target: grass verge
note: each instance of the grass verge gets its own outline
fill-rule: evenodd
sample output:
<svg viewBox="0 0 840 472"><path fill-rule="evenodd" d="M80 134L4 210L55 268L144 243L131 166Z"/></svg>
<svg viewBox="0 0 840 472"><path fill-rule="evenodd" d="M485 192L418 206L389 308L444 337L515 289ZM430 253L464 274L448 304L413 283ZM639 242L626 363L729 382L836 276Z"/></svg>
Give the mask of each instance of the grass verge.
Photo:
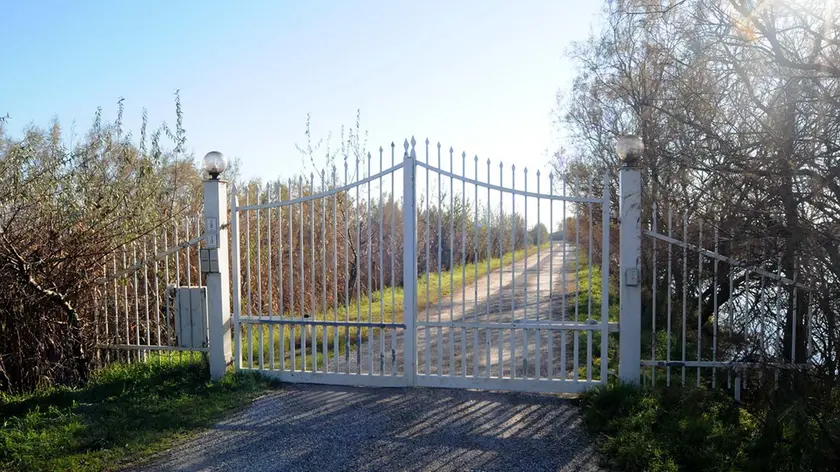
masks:
<svg viewBox="0 0 840 472"><path fill-rule="evenodd" d="M97 372L84 387L77 389L60 388L24 395L0 397L0 415L3 425L0 435L0 470L39 471L89 471L114 470L130 462L170 447L175 441L213 424L236 408L246 405L258 394L270 386L269 381L255 374L229 372L221 382L210 383L207 364L197 357L169 360L167 356L154 357L151 361L129 365L118 364Z"/></svg>

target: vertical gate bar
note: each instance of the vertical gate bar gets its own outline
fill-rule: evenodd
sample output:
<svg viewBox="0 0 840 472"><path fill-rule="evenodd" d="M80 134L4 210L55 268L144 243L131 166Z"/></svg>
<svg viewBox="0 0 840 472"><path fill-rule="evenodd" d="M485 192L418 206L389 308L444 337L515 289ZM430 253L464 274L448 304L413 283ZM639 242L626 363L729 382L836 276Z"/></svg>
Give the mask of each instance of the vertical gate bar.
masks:
<svg viewBox="0 0 840 472"><path fill-rule="evenodd" d="M554 258L554 241L552 237L554 230L553 222L554 196L554 188L553 171L548 174L549 182L549 275L549 290L547 319L550 325L555 320L553 312L553 292L554 280L553 276ZM548 380L553 380L554 372L554 344L555 330L548 330L548 344L547 351L548 355L547 370L547 376Z"/></svg>
<svg viewBox="0 0 840 472"><path fill-rule="evenodd" d="M168 287L170 279L170 255L168 254L164 256L164 296L165 318L167 333L167 346L172 346L172 327L169 316L169 292ZM168 233L167 229L163 229L163 245L166 251L168 248ZM168 356L170 363L172 359L172 352L170 349ZM116 284L115 286L115 296L116 294Z"/></svg>
<svg viewBox="0 0 840 472"><path fill-rule="evenodd" d="M344 208L343 215L343 222L344 256L345 300L344 306L345 318L345 323L349 323L349 317L351 290L349 275L349 240L350 236L349 215L349 204L348 200L350 191L348 190L343 191L343 200L342 204ZM349 374L350 370L349 354L350 348L350 341L349 328L346 324L344 329L345 345L345 373ZM345 154L344 167L344 184L347 185L348 181L348 164L346 155Z"/></svg>
<svg viewBox="0 0 840 472"><path fill-rule="evenodd" d="M231 210L230 227L232 256L231 261L231 268L233 315L234 341L234 349L233 356L235 369L239 371L242 367L241 362L241 328L240 324L241 306L240 254L239 220L238 205L238 190L234 184L231 190Z"/></svg>
<svg viewBox="0 0 840 472"><path fill-rule="evenodd" d="M656 362L656 333L657 299L657 238L651 238L652 250L652 295L651 324L652 328L651 333L651 361ZM652 205L652 229L654 233L658 233L658 218L657 203L654 201ZM651 367L651 386L656 386L656 368L654 364Z"/></svg>
<svg viewBox="0 0 840 472"><path fill-rule="evenodd" d="M791 331L791 360L793 364L796 364L796 346L797 322L798 294L798 290L795 284L798 282L798 268L795 260L794 264L793 291L792 322Z"/></svg>
<svg viewBox="0 0 840 472"><path fill-rule="evenodd" d="M145 316L146 314L145 327L146 346L151 346L151 330L149 310L149 299L148 260L148 253L147 249L148 243L148 237L143 239L143 264L144 294ZM151 354L149 350L146 355Z"/></svg>
<svg viewBox="0 0 840 472"><path fill-rule="evenodd" d="M301 296L297 297L299 305L297 309L301 317L302 322L307 318L305 300L305 262L304 258L305 254L305 241L303 232L305 223L304 215L303 202L297 204L297 210L299 221L299 227L296 233L298 240L298 248L300 255L299 259L295 253L289 257L292 259L298 259L299 266L298 271L298 277ZM293 332L299 329L300 343L299 354L301 361L300 371L305 373L307 364L306 339L306 334L307 326L302 323L292 327ZM303 180L302 176L298 176L298 198L304 197ZM297 340L295 339L293 348L297 353L298 349ZM295 333L293 338L297 338L298 334ZM292 291L293 295L296 292Z"/></svg>
<svg viewBox="0 0 840 472"><path fill-rule="evenodd" d="M670 378L671 370L670 366L671 356L671 326L672 314L671 310L672 304L672 298L671 294L672 286L672 248L673 244L669 242L668 245L668 273L667 296L667 333L666 360L668 364L666 368L666 386L670 388ZM668 235L671 240L673 236L672 229L672 218L673 216L672 207L669 203L668 214Z"/></svg>
<svg viewBox="0 0 840 472"><path fill-rule="evenodd" d="M537 250L537 267L536 304L536 319L538 326L541 321L540 307L541 268L541 232L540 197L536 197L537 213L537 219L536 230L537 236L536 240ZM535 378L541 379L542 364L541 349L542 332L537 328L536 333L535 363L536 371ZM540 172L538 168L536 172L537 188L537 194L540 195ZM548 333L551 334L550 330Z"/></svg>
<svg viewBox="0 0 840 472"><path fill-rule="evenodd" d="M201 241L198 241L195 246L196 253L197 277L197 285L200 286L202 285L203 277L200 251L201 245ZM195 232L196 237L202 237L202 227L201 223L202 219L201 214L197 213L195 216Z"/></svg>
<svg viewBox="0 0 840 472"><path fill-rule="evenodd" d="M175 250L175 281L176 286L181 287L180 279L181 281L180 262L180 250ZM177 246L179 245L178 227L178 223L177 222L173 224L174 230L174 235L173 233L174 241L174 245Z"/></svg>
<svg viewBox="0 0 840 472"><path fill-rule="evenodd" d="M478 304L478 269L479 265L478 252L478 236L479 214L478 186L477 183L479 178L478 173L478 157L476 154L474 158L475 185L473 185L475 193L474 204L475 208L474 211L475 215L473 231L474 233L473 252L474 276L475 279L473 284L474 288L474 322L479 323ZM478 347L479 337L479 330L475 329L473 333L474 367L473 377L478 377L479 373L479 351Z"/></svg>
<svg viewBox="0 0 840 472"><path fill-rule="evenodd" d="M528 199L527 195L523 195L524 205L524 211L523 215L524 223L524 267L523 276L524 280L523 285L524 292L523 309L523 318L527 323L528 317L528 257L529 243L527 217L528 212L527 207ZM523 336L523 347L522 351L523 361L523 378L528 378L528 370L527 366L528 362L529 342L528 329L522 330ZM528 170L525 166L523 170L524 178L524 192L527 192L527 182Z"/></svg>
<svg viewBox="0 0 840 472"><path fill-rule="evenodd" d="M449 255L449 263L448 268L450 279L449 306L450 310L448 335L449 333L449 354L450 358L449 367L449 375L454 375L455 362L454 351L454 332L455 328L451 324L454 320L454 258L453 260L455 250L454 239L454 184L453 177L454 171L453 156L454 150L451 146L449 150L450 158L450 164L449 168L450 174L449 190L450 196L449 219L449 239L450 239L448 251Z"/></svg>
<svg viewBox="0 0 840 472"><path fill-rule="evenodd" d="M485 321L490 324L490 281L489 277L490 273L492 253L491 242L492 218L491 211L491 161L488 157L487 164L487 219L486 223L487 233L487 251L486 258L488 279L487 282L487 293L485 315ZM490 356L492 333L492 329L485 329L485 345L486 349L485 356L485 378L489 378L491 367L491 354ZM501 277L501 269L500 271L500 279Z"/></svg>
<svg viewBox="0 0 840 472"><path fill-rule="evenodd" d="M760 348L762 357L766 356L766 342L765 344L766 336L766 318L762 313L760 323ZM766 285L767 279L763 274L761 278L759 304L763 311L767 305L766 298ZM760 379L763 371L759 371L759 372Z"/></svg>
<svg viewBox="0 0 840 472"><path fill-rule="evenodd" d="M361 185L357 183L355 187L356 189L356 200L354 204L356 212L356 245L354 253L354 264L356 272L355 281L356 286L357 310L356 321L361 321L361 281L360 260L362 229L360 189ZM362 374L361 361L361 353L363 348L362 341L362 331L361 327L357 327L356 332L356 340L357 344L356 353L356 366L359 374ZM360 179L360 173L359 169L360 159L357 155L355 165L355 179L358 183Z"/></svg>
<svg viewBox="0 0 840 472"><path fill-rule="evenodd" d="M116 251L112 254L113 274L113 290L114 298L113 296L114 308L114 344L120 344L119 340L120 336L119 323L119 303L117 283L118 276L117 267ZM118 350L114 353L116 360L119 360L120 355Z"/></svg>
<svg viewBox="0 0 840 472"><path fill-rule="evenodd" d="M576 253L575 260L575 267L576 271L575 280L575 322L579 324L580 308L580 257L581 253L580 248L580 214L581 212L580 203L575 206L575 234L576 240L575 249ZM580 331L574 331L573 354L573 378L576 382L579 378L579 372L580 364L579 360L580 342ZM580 182L580 176L576 180L576 190L579 194L582 188Z"/></svg>
<svg viewBox="0 0 840 472"><path fill-rule="evenodd" d="M703 255L703 219L698 217L698 273L697 277L698 293L697 322L697 345L697 361L701 361L702 353L702 309L703 303L702 288L701 281L702 283ZM696 386L700 388L701 378L701 369L698 365L697 371Z"/></svg>
<svg viewBox="0 0 840 472"><path fill-rule="evenodd" d="M160 313L159 282L158 240L158 234L156 230L153 233L153 252L154 256L153 275L153 282L155 301L155 311L156 333L157 345L161 347ZM160 362L160 357L158 359Z"/></svg>
<svg viewBox="0 0 840 472"><path fill-rule="evenodd" d="M371 201L371 182L367 181L367 214L365 218L368 232L367 239L367 287L368 309L368 324L373 322L372 308L373 302L371 295L373 289L372 284L372 254L373 250L372 243L373 237L372 233L373 229ZM373 329L370 325L368 328L368 375L372 375L374 370L373 357L373 346L374 342ZM367 156L368 160L367 177L371 176L371 167L372 155L368 152Z"/></svg>
<svg viewBox="0 0 840 472"><path fill-rule="evenodd" d="M127 274L122 276L124 280L123 291L123 304L125 316L125 344L131 344L130 331L130 323L128 299L128 277ZM122 272L124 273L127 267L125 245L122 246ZM130 364L131 358L131 351L126 349L126 356Z"/></svg>
<svg viewBox="0 0 840 472"><path fill-rule="evenodd" d="M734 314L735 308L732 295L734 292L734 269L731 263L730 265L729 276L729 292L730 296L728 302L729 324L730 336L734 331ZM727 388L732 388L732 377L733 371L730 367L727 372ZM730 242L730 254L734 253L733 249L734 241L734 233Z"/></svg>
<svg viewBox="0 0 840 472"><path fill-rule="evenodd" d="M289 271L290 287L289 291L290 299L290 305L289 309L292 321L295 321L295 300L296 302L295 291L294 277L295 271L294 236L293 224L294 212L294 206L289 204ZM289 349L290 355L290 368L293 373L296 369L296 363L297 341L296 324L290 324L290 331ZM289 200L293 200L292 188L293 190L293 181L289 177L288 184ZM282 335L285 337L285 327ZM246 227L248 220L246 216Z"/></svg>
<svg viewBox="0 0 840 472"><path fill-rule="evenodd" d="M305 249L304 228L305 224L304 211L304 202L299 202L299 236L300 258L300 271L299 275L300 281L300 313L303 319L307 318L306 307L306 291L305 262ZM300 324L301 338L301 371L305 373L307 366L307 330L308 326L305 324ZM304 194L303 176L299 176L299 196L303 198Z"/></svg>
<svg viewBox="0 0 840 472"><path fill-rule="evenodd" d="M587 321L589 324L593 320L592 315L592 296L593 274L593 238L592 203L588 202L588 220L589 232L588 236L589 256L589 275L587 309ZM592 333L592 329L587 329L587 381L592 381ZM593 179L590 174L589 179L588 197L593 197Z"/></svg>
<svg viewBox="0 0 840 472"><path fill-rule="evenodd" d="M719 262L716 257L713 262L713 319L712 361L716 363L717 357L717 349L718 327L719 322L718 311L718 266ZM713 240L715 254L719 254L719 228L715 224ZM712 388L716 389L716 377L717 367L712 367Z"/></svg>
<svg viewBox="0 0 840 472"><path fill-rule="evenodd" d="M268 314L269 320L273 320L273 279L272 275L273 269L272 259L273 255L272 246L272 235L271 228L272 224L271 211L270 207L266 209L266 226L267 248L267 263L268 269L267 273L268 301ZM276 326L270 322L267 327L268 331L269 355L268 370L275 370L274 331ZM266 182L266 203L270 203L272 199L271 182Z"/></svg>
<svg viewBox="0 0 840 472"><path fill-rule="evenodd" d="M600 366L600 379L603 384L606 384L608 376L608 348L609 334L608 330L609 318L609 297L610 243L610 220L609 216L610 202L609 174L605 172L603 186L602 217L602 262L601 297L602 301L601 310L601 343Z"/></svg>
<svg viewBox="0 0 840 472"><path fill-rule="evenodd" d="M179 287L181 286L180 258L180 250L176 250L175 255L175 272L176 286ZM178 224L177 221L174 225L174 243L177 247L180 243L178 235ZM178 351L179 361L182 360L182 352ZM173 324L174 322L174 310L173 312ZM125 322L128 322L127 318ZM177 332L176 335L177 338Z"/></svg>
<svg viewBox="0 0 840 472"><path fill-rule="evenodd" d="M537 257L537 267L536 304L536 320L538 324L541 320L541 315L540 311L541 305L540 291L541 283L540 285L541 277L541 246L542 242L540 229L541 225L540 202L541 198L539 196L536 198L537 212L536 235ZM536 170L537 190L536 194L541 195L540 190L540 171ZM527 225L526 227L526 233L527 231Z"/></svg>
<svg viewBox="0 0 840 472"><path fill-rule="evenodd" d="M426 323L429 323L430 277L431 268L430 259L430 241L431 237L430 230L430 225L431 213L430 208L431 194L429 190L429 176L430 172L427 166L425 170L425 196L426 202L425 225L424 240L425 238L425 268L426 276L425 299L424 310ZM424 333L425 355L424 353L425 368L424 375L430 375L430 329L428 325L424 327ZM425 162L428 166L429 160L429 141L427 137L425 144ZM438 143L438 150L440 147L440 143Z"/></svg>
<svg viewBox="0 0 840 472"><path fill-rule="evenodd" d="M135 322L135 338L137 347L135 350L135 355L137 360L143 360L143 356L144 352L139 347L142 343L140 339L140 324L141 324L139 311L138 278L138 266L136 242L132 242L132 246L133 260L132 264L134 308Z"/></svg>
<svg viewBox="0 0 840 472"><path fill-rule="evenodd" d="M379 284L378 284L380 304L380 322L384 326L385 322L384 317L385 312L384 299L385 290L384 283L383 256L383 214L384 210L383 203L383 185L382 176L380 175L379 180L379 235L378 239L379 259ZM384 338L383 327L379 327L380 366L380 375L384 375ZM383 151L380 147L379 160L379 168L380 174L383 169Z"/></svg>
<svg viewBox="0 0 840 472"><path fill-rule="evenodd" d="M259 344L258 349L258 354L259 370L265 369L264 360L264 326L262 323L264 308L262 294L262 267L261 250L262 242L260 210L258 207L255 211L256 235L256 258L257 280L257 315L259 319L257 326L259 330L258 340ZM256 188L256 204L262 203L261 193L261 189L258 185Z"/></svg>
<svg viewBox="0 0 840 472"><path fill-rule="evenodd" d="M277 248L278 254L278 273L279 295L278 313L281 321L285 315L284 286L284 259L283 214L283 207L279 206L277 210L278 217L276 234L278 238ZM278 327L279 331L278 335L279 359L279 370L285 370L285 326L281 323ZM282 184L278 178L277 185L277 199L278 203L283 200L282 189Z"/></svg>
<svg viewBox="0 0 840 472"><path fill-rule="evenodd" d="M460 234L461 248L462 284L462 307L461 318L466 322L466 252L466 203L465 180L462 179L462 186L461 203L459 215L461 229ZM466 377L467 354L466 341L466 328L462 328L462 351L461 355L462 377ZM462 176L466 178L466 173L465 169L466 163L466 153L462 152Z"/></svg>
<svg viewBox="0 0 840 472"><path fill-rule="evenodd" d="M687 333L687 287L688 283L687 260L687 244L683 246L683 266L682 289L682 303L683 307L682 314L682 348L681 359L683 363L681 370L681 375L682 385L685 386L686 382L686 372L685 363L687 359L686 357ZM687 212L684 212L683 217L683 240L687 242L688 240L688 234L687 227L688 223Z"/></svg>
<svg viewBox="0 0 840 472"><path fill-rule="evenodd" d="M442 176L438 171L438 220L437 235L438 261L438 298L437 302L438 308L438 323L442 323L442 281L443 277L442 270L442 247L443 243L442 226L442 202L444 197L442 191ZM442 336L442 325L438 325L437 332L436 375L440 376L442 372L442 359L443 355ZM442 169L441 164L441 146L438 142L437 157L437 165L438 169Z"/></svg>
<svg viewBox="0 0 840 472"><path fill-rule="evenodd" d="M561 320L565 323L567 316L567 307L566 303L567 293L567 275L566 256L568 251L567 230L566 199L567 195L566 190L567 179L564 175L562 178L562 193L563 197L562 204L562 228L563 242L562 265L561 307ZM565 329L561 331L561 344L560 348L561 362L561 379L567 380L567 334Z"/></svg>
<svg viewBox="0 0 840 472"><path fill-rule="evenodd" d="M250 216L248 211L244 212L245 220L245 226L246 266L246 298L247 302L246 307L246 311L249 317L253 317L252 302L251 264L250 224ZM248 323L247 335L248 351L248 368L253 368L253 318ZM245 205L248 206L250 202L251 185L246 186Z"/></svg>
<svg viewBox="0 0 840 472"><path fill-rule="evenodd" d="M102 291L104 299L103 301L104 315L104 329L105 345L113 344L110 337L109 320L109 308L107 277L107 256L102 259L104 260L103 267L103 278ZM110 350L105 349L105 363L110 363ZM157 271L155 271L155 276L156 288L157 286ZM97 345L99 340L97 335ZM157 344L161 344L159 340Z"/></svg>
<svg viewBox="0 0 840 472"><path fill-rule="evenodd" d="M333 277L333 281L332 285L333 291L333 318L336 325L333 329L333 345L335 364L335 373L339 373L339 342L338 311L338 258L337 235L338 231L337 218L337 205L338 193L335 192L332 199L333 206L332 211L333 220L332 223L333 247L333 265L332 269ZM332 167L332 186L333 192L337 188L336 177L336 168L334 164Z"/></svg>
<svg viewBox="0 0 840 472"><path fill-rule="evenodd" d="M321 277L322 283L322 320L328 321L327 287L328 281L326 259L327 248L328 248L326 228L327 210L327 197L321 197L321 215L320 219L321 225L321 234L320 232L321 242L319 252L321 253L322 265ZM329 355L328 350L329 340L328 329L326 325L322 328L322 346L323 372L329 372ZM321 169L321 193L326 192L325 169Z"/></svg>
<svg viewBox="0 0 840 472"><path fill-rule="evenodd" d="M316 318L316 310L317 306L316 297L317 292L315 274L316 270L315 261L315 211L316 203L313 199L309 204L310 208L310 253L311 257L310 270L311 279L310 300L310 319L313 323ZM313 373L317 371L317 325L310 325L311 351L311 368ZM309 190L311 195L315 193L314 178L314 173L310 172L310 185Z"/></svg>
<svg viewBox="0 0 840 472"><path fill-rule="evenodd" d="M503 162L500 162L499 167L500 171L499 190L500 199L499 202L499 209L500 213L498 239L499 239L499 254L500 262L499 266L498 317L499 324L502 323L503 295L504 249L504 217L503 202L504 198L503 187ZM505 330L499 327L498 332L498 378L504 378L504 366L503 347Z"/></svg>
<svg viewBox="0 0 840 472"><path fill-rule="evenodd" d="M416 280L417 276L416 257L416 164L415 139L412 137L410 154L408 150L408 142L405 143L404 174L404 229L405 239L403 257L403 272L405 290L404 305L406 332L404 344L405 354L405 365L404 369L407 385L413 385L415 381L416 370L416 332L415 325L417 301L417 287Z"/></svg>
<svg viewBox="0 0 840 472"><path fill-rule="evenodd" d="M511 201L512 205L511 212L511 271L512 275L511 282L511 322L514 322L515 310L516 285L515 276L515 262L516 244L515 233L516 229L515 192L511 193ZM511 350L510 354L511 362L511 378L516 378L516 330L511 328ZM511 189L515 191L515 164L512 164Z"/></svg>
<svg viewBox="0 0 840 472"><path fill-rule="evenodd" d="M762 360L765 360L767 356L766 341L766 318L762 312L760 312L760 335L759 348L761 352ZM767 281L766 277L762 274L761 279L759 303L761 310L766 310L767 305L766 294L766 289ZM758 371L759 380L764 380L764 370L762 369ZM766 255L766 250L763 251L763 256Z"/></svg>
<svg viewBox="0 0 840 472"><path fill-rule="evenodd" d="M186 282L187 286L191 286L191 270L192 266L191 261L191 253L189 244L184 244L185 254L185 270ZM185 236L185 241L190 241L190 227L189 220L187 217L184 222Z"/></svg>
<svg viewBox="0 0 840 472"><path fill-rule="evenodd" d="M390 275L391 297L392 305L391 310L392 316L391 325L391 376L397 375L396 354L397 345L396 328L395 281L395 261L396 257L395 240L395 223L394 219L396 211L395 200L395 192L394 173L389 174L391 178L390 233L389 239L390 249ZM391 167L395 166L395 155L394 148L392 145L391 154ZM426 301L428 304L428 282L427 285L427 296ZM404 333L404 337L409 334ZM428 272L428 265L426 268Z"/></svg>
<svg viewBox="0 0 840 472"><path fill-rule="evenodd" d="M806 324L806 356L805 363L810 362L812 354L812 349L813 309L813 292L809 291L808 296L808 308Z"/></svg>
<svg viewBox="0 0 840 472"><path fill-rule="evenodd" d="M782 362L782 348L783 328L781 316L781 307L782 283L780 278L777 283L776 300L776 324L774 329L776 342L775 343L775 355L777 358L777 362ZM782 257L779 255L777 263L777 274L781 276L781 269ZM774 382L777 386L779 378L779 370L775 369Z"/></svg>

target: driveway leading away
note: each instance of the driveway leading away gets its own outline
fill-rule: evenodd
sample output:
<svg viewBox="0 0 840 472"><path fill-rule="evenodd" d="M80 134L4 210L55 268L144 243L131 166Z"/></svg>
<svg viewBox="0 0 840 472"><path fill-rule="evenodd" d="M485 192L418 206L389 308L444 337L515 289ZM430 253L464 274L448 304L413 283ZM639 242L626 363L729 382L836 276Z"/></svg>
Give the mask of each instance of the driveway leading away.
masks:
<svg viewBox="0 0 840 472"><path fill-rule="evenodd" d="M440 389L382 389L305 385L286 385L280 389L256 400L253 405L196 437L172 449L148 464L130 470L137 471L445 471L599 471L593 444L584 432L578 412L569 399L544 395Z"/></svg>

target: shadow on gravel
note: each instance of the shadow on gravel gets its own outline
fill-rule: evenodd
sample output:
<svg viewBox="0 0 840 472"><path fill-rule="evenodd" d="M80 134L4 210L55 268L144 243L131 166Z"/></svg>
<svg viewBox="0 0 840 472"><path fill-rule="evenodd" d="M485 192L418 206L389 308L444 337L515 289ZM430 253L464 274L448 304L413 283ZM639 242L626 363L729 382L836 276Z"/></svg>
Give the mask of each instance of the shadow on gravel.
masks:
<svg viewBox="0 0 840 472"><path fill-rule="evenodd" d="M251 407L219 424L209 431L173 449L152 462L133 469L137 471L166 470L188 471L231 470L337 471L342 470L379 471L419 470L554 471L599 470L592 442L585 434L577 409L569 400L556 396L440 389L368 389L328 386L285 385L283 389L256 400Z"/></svg>

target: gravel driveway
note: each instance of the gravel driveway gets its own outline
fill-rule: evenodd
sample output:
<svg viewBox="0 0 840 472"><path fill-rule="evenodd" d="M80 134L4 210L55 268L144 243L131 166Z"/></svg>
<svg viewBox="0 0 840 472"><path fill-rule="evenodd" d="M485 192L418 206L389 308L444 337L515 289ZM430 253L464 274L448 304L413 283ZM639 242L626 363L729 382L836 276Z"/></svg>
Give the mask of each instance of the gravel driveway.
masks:
<svg viewBox="0 0 840 472"><path fill-rule="evenodd" d="M183 443L146 464L130 469L136 471L452 471L600 471L593 444L582 429L581 420L573 404L567 399L548 395L440 389L380 389L290 384L257 400L249 407L189 441Z"/></svg>

